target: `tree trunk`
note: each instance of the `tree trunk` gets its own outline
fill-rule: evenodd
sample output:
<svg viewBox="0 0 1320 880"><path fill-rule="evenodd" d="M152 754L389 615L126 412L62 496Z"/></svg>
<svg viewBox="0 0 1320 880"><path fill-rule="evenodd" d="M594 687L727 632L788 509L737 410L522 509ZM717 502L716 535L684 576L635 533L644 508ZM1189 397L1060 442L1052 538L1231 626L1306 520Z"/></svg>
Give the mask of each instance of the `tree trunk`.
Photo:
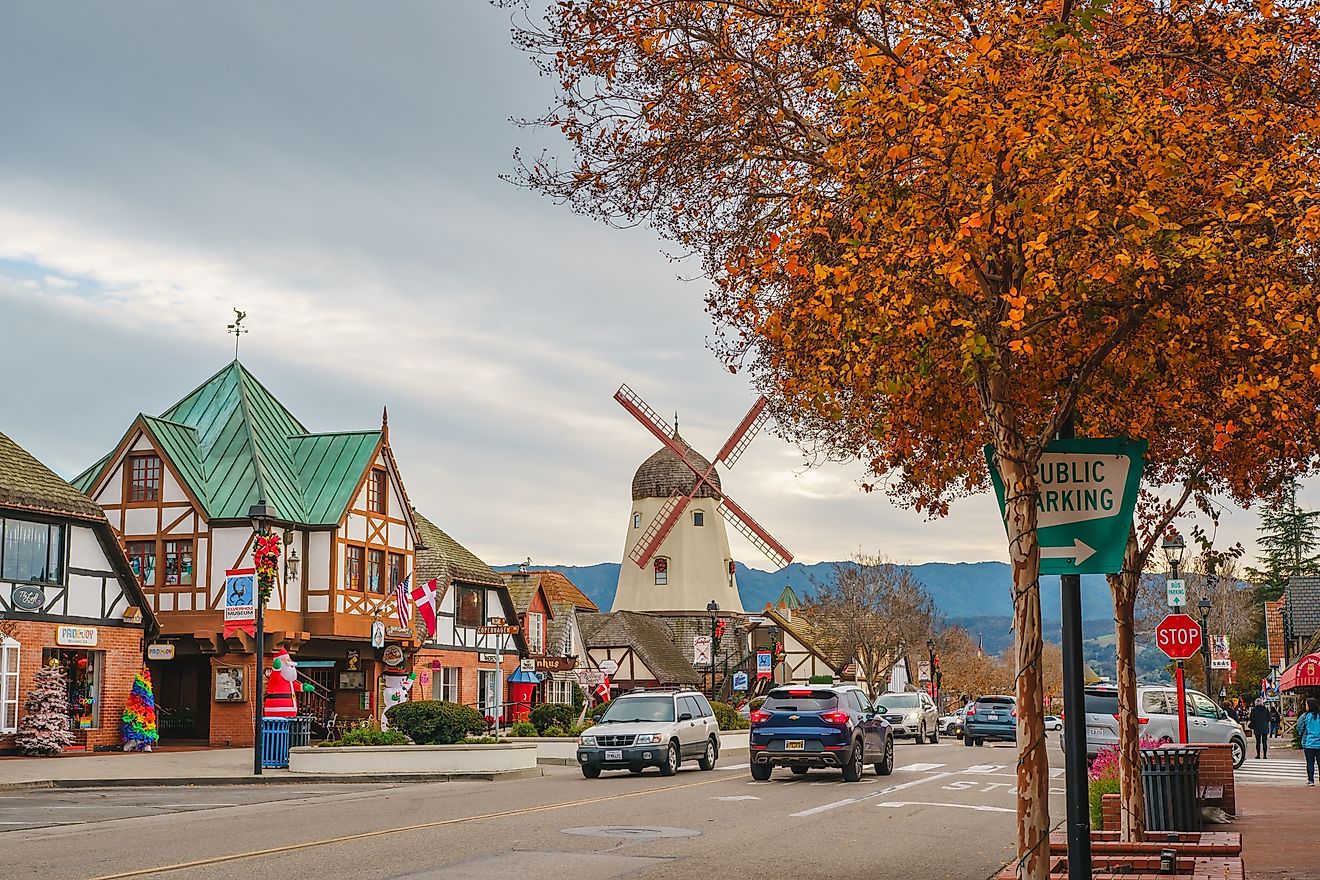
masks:
<svg viewBox="0 0 1320 880"><path fill-rule="evenodd" d="M1141 568L1138 541L1135 530L1130 532L1125 551L1123 572L1106 576L1113 594L1117 663L1116 673L1119 713L1118 725L1121 816L1120 834L1123 841L1140 841L1144 839L1146 822L1143 787L1139 767L1140 729L1136 679L1134 609Z"/></svg>
<svg viewBox="0 0 1320 880"><path fill-rule="evenodd" d="M1043 645L1039 579L1039 548L1037 534L1037 489L1033 462L1027 463L1025 450L1017 449L1010 455L999 455L999 466L1005 487L1005 511L1014 586L1014 620L1016 675L1018 763L1017 772L1017 817L1018 877L1022 880L1045 880L1049 869L1049 768L1044 724L1042 658Z"/></svg>

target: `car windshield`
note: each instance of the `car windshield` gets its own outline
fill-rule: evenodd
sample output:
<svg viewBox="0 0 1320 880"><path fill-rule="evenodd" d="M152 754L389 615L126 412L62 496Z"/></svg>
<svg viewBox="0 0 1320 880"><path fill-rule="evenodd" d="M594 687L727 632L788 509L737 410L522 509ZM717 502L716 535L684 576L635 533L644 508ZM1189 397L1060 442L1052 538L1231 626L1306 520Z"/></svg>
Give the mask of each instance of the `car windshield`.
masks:
<svg viewBox="0 0 1320 880"><path fill-rule="evenodd" d="M981 697L974 703L978 709L984 708L990 711L1005 711L1013 708L1014 704L1013 698L1009 697Z"/></svg>
<svg viewBox="0 0 1320 880"><path fill-rule="evenodd" d="M671 696L651 696L625 697L613 702L600 719L600 723L621 723L651 721L656 722L671 722L675 720L674 701Z"/></svg>
<svg viewBox="0 0 1320 880"><path fill-rule="evenodd" d="M778 689L770 692L762 707L765 711L803 711L810 712L831 710L838 706L838 698L835 692L823 690L797 689Z"/></svg>
<svg viewBox="0 0 1320 880"><path fill-rule="evenodd" d="M878 704L890 709L919 708L921 702L917 694L885 694L878 699Z"/></svg>
<svg viewBox="0 0 1320 880"><path fill-rule="evenodd" d="M1117 715L1119 710L1118 705L1117 693L1113 691L1086 691L1084 701L1085 712L1090 714Z"/></svg>

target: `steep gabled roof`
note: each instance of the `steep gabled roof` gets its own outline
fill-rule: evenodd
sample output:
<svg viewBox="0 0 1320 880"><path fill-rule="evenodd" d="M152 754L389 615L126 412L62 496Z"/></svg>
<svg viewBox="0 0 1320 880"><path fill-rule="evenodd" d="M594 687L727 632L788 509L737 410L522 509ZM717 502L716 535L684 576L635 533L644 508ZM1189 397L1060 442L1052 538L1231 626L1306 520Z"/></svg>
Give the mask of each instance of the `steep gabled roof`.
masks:
<svg viewBox="0 0 1320 880"><path fill-rule="evenodd" d="M552 605L558 603L569 603L580 611L593 612L600 611L595 603L588 597L566 576L561 572L553 570L533 570L526 573L539 576L542 588L545 592L547 599Z"/></svg>
<svg viewBox="0 0 1320 880"><path fill-rule="evenodd" d="M39 513L53 514L100 522L106 522L104 513L98 505L44 465L5 434L0 433L0 507L27 510Z"/></svg>
<svg viewBox="0 0 1320 880"><path fill-rule="evenodd" d="M442 586L447 586L451 580L504 588L505 584L499 573L494 570L429 520L414 509L413 514L417 526L419 541L416 564L418 578L423 581L436 577Z"/></svg>
<svg viewBox="0 0 1320 880"><path fill-rule="evenodd" d="M590 648L631 647L661 684L692 685L700 683L701 676L674 642L673 634L662 618L629 610L607 613L587 613L577 615L585 644Z"/></svg>
<svg viewBox="0 0 1320 880"><path fill-rule="evenodd" d="M801 616L786 614L776 609L767 607L763 614L811 652L817 655L838 673L853 659L846 656L841 641L836 634L823 627L816 626Z"/></svg>

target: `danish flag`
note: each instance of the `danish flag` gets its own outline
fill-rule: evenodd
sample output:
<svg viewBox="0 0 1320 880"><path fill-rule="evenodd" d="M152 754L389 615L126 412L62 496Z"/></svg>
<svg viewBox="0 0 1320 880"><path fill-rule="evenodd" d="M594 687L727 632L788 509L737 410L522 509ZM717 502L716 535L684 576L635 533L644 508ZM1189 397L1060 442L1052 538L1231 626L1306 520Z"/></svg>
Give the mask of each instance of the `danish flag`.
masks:
<svg viewBox="0 0 1320 880"><path fill-rule="evenodd" d="M411 595L427 628L428 637L434 637L437 631L437 620L436 601L438 597L437 579L433 578L429 581L420 584L412 590Z"/></svg>

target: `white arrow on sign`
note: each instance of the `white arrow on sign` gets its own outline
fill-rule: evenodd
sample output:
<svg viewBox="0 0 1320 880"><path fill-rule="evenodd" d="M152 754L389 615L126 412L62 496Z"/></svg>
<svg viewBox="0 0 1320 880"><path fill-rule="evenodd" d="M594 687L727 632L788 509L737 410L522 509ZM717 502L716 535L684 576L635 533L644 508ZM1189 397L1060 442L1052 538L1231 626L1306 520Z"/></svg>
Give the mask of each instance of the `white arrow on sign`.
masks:
<svg viewBox="0 0 1320 880"><path fill-rule="evenodd" d="M1040 558L1073 558L1073 565L1079 565L1096 553L1095 549L1086 544L1079 539L1074 539L1073 546L1053 547L1040 546Z"/></svg>

